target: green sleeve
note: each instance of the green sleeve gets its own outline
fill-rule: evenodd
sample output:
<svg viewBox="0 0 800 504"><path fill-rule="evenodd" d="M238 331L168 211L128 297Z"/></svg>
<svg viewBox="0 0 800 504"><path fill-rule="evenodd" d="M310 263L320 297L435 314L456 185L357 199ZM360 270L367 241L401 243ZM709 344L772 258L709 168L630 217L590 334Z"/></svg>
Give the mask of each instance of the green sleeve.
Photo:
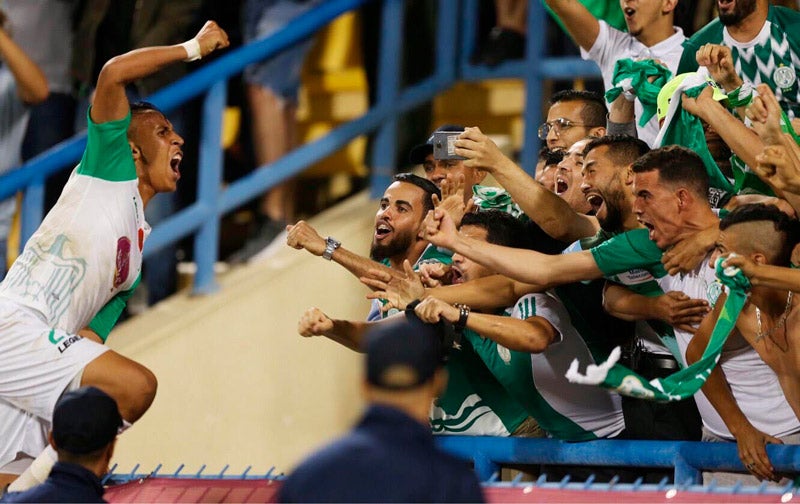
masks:
<svg viewBox="0 0 800 504"><path fill-rule="evenodd" d="M684 73L696 71L699 68L696 60L696 54L697 48L691 42L691 40L686 40L683 45L684 49L676 72L676 76Z"/></svg>
<svg viewBox="0 0 800 504"><path fill-rule="evenodd" d="M663 276L661 261L662 252L649 237L649 231L645 229L636 229L613 237L599 245L590 249L596 263L605 276L609 276L638 268L650 270L657 277Z"/></svg>
<svg viewBox="0 0 800 504"><path fill-rule="evenodd" d="M89 324L88 327L93 331L105 342L109 334L117 322L122 312L125 308L128 300L132 295L141 280L141 273L130 289L120 292L101 308Z"/></svg>
<svg viewBox="0 0 800 504"><path fill-rule="evenodd" d="M119 182L137 180L136 171L127 136L127 132L131 119L131 114L120 120L96 123L91 120L90 107L87 113L88 129L86 149L77 168L77 173L113 182Z"/></svg>

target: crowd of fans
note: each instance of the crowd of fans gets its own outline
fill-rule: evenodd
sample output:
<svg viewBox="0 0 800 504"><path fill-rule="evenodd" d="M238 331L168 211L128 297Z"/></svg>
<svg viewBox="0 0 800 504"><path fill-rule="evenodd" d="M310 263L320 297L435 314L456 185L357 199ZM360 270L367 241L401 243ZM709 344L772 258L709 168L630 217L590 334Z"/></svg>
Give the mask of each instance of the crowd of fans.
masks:
<svg viewBox="0 0 800 504"><path fill-rule="evenodd" d="M546 0L587 58L599 63L606 94L570 89L554 94L538 135L544 143L534 179L477 127L445 124L408 153L423 175L399 174L381 197L369 256L364 258L302 220L286 228L288 245L342 265L372 289L370 311L366 321L335 319L317 308L308 309L298 324L302 336L323 335L355 351L364 351L367 332L404 316L453 328L435 333L447 344L447 378L427 383L434 394L429 417L432 433L546 437L576 442L597 439L657 439L737 442L742 465L757 479L780 481L764 449L768 443L800 443L800 371L794 337L800 329L794 292L800 284L800 223L800 156L799 13L763 0L718 0L719 17L687 39L675 23L677 0L621 1L625 30L597 18L578 0ZM144 208L156 193L175 191L185 142L165 115L148 105L128 104L185 71L182 64L228 46L228 35L212 22L181 45L203 2L119 2L134 16L109 15L109 2L46 2L6 2L7 9L62 22L38 39L43 45L62 35L73 44L72 71L91 110L79 105L77 115L89 124L89 148L54 210L0 287L8 345L19 340L43 353L35 341L49 338L48 357L34 363L17 347L10 348L25 365L47 373L49 364L83 352L60 376L33 407L2 379L0 411L21 426L15 442L43 447L43 429L62 390L83 384L104 388L118 406L123 426L141 417L155 394L155 379L149 371L101 346L138 281L145 235ZM48 66L30 56L0 27L4 110L3 139L15 142L0 162L1 171L63 137L32 125L66 113ZM133 198L133 205L109 209L109 226L125 223L124 235L113 243L91 243L79 221L59 216L93 211L84 203L107 204L95 179ZM62 253L70 239L106 252L102 264L89 267L94 285L37 281L65 268ZM593 470L597 478L645 476L658 482L665 474L653 470L626 475L618 468L608 474ZM70 20L36 10L48 4L78 14L75 33ZM20 450L7 450L3 474L17 475ZM251 100L261 100L266 80L252 76ZM22 137L48 137L26 152ZM691 384L682 378L688 368L702 378ZM571 468L550 467L547 474L557 477ZM68 302L79 294L92 305ZM426 380L440 372L427 365ZM482 185L489 173L497 186ZM113 435L101 445L113 450ZM290 216L276 211L273 222Z"/></svg>
<svg viewBox="0 0 800 504"><path fill-rule="evenodd" d="M768 443L800 443L796 333L800 337L793 291L798 289L800 162L797 72L800 68L800 39L795 29L800 13L762 0L717 2L719 16L688 39L673 22L677 0L621 3L627 31L597 18L579 0L546 0L587 58L599 63L606 93L571 90L555 93L539 135L544 143L534 179L508 157L477 127L443 126L410 152L410 161L423 167L423 176L399 174L380 200L369 258L359 256L332 237L324 238L304 220L288 228L288 244L344 266L371 289L372 306L367 321L337 319L311 307L298 322L301 336L322 335L359 352L367 331L389 318L411 312L428 323L449 322L456 336L446 367L451 380L431 406L430 421L433 433L548 437L569 441L597 439L656 439L737 442L742 465L758 480L780 481L764 449ZM692 389L683 378L689 365L702 376ZM664 474L644 471L632 475L660 480ZM489 173L499 187L480 185ZM612 370L625 370L617 382Z"/></svg>

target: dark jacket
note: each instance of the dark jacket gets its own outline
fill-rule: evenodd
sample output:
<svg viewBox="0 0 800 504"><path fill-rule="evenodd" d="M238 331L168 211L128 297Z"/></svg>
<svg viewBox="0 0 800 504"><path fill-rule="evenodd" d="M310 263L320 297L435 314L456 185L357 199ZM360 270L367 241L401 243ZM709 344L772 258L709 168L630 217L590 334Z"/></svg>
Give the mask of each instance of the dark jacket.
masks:
<svg viewBox="0 0 800 504"><path fill-rule="evenodd" d="M0 502L17 503L102 503L106 502L103 498L104 489L98 477L93 473L82 466L74 464L57 462L54 466L46 481L42 484L22 492L14 492L6 494Z"/></svg>
<svg viewBox="0 0 800 504"><path fill-rule="evenodd" d="M475 473L466 462L440 450L435 445L430 428L395 408L373 405L349 434L313 455L294 470L283 483L278 496L279 502L483 502L483 495Z"/></svg>

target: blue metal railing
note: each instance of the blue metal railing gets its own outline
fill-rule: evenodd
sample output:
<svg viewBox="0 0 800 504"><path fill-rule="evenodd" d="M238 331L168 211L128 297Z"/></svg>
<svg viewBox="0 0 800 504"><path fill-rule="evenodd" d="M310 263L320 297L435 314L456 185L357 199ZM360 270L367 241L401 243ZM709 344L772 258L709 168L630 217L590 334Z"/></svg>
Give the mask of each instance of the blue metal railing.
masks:
<svg viewBox="0 0 800 504"><path fill-rule="evenodd" d="M474 461L475 469L482 481L490 480L502 464L541 464L650 467L657 468L674 468L674 480L676 484L702 484L701 470L737 472L748 473L739 458L736 443L602 440L577 443L571 443L550 439L540 439L513 437L451 436L436 436L439 446L457 455ZM767 445L767 452L776 473L800 474L800 446L782 445Z"/></svg>
<svg viewBox="0 0 800 504"><path fill-rule="evenodd" d="M148 240L144 256L193 234L196 266L194 293L207 293L216 290L213 267L218 255L219 220L223 214L256 197L348 144L354 138L374 131L376 135L371 162L373 196L378 196L388 184L397 164L397 118L400 114L428 101L460 80L479 80L502 77L525 78L528 98L525 114L525 143L522 155L522 165L532 170L539 144L535 126L541 119L541 81L545 78L569 78L599 74L596 65L576 58L544 58L545 13L540 2L530 2L528 52L525 60L505 63L493 69L471 66L467 58L472 51L478 10L476 0L438 0L438 12L448 14L438 16L436 27L436 66L433 74L415 85L400 89L400 48L403 44L403 0L383 0L382 23L376 102L366 114L335 129L326 135L295 150L278 160L256 170L221 190L222 154L219 139L227 80L254 62L263 60L308 37L341 14L359 7L370 0L329 0L299 17L293 22L269 37L229 52L190 75L155 93L147 99L167 112L205 93L202 116L197 201L156 226ZM24 189L22 216L22 242L26 242L42 220L45 179L54 173L73 166L81 157L86 140L83 134L60 144L0 178L0 200Z"/></svg>

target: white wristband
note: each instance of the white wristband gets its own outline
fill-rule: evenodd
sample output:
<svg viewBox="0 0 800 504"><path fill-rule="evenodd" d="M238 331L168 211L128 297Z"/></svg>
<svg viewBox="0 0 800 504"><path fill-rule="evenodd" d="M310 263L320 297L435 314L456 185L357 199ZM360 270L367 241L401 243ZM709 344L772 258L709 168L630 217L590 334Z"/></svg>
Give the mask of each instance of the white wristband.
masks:
<svg viewBox="0 0 800 504"><path fill-rule="evenodd" d="M183 61L189 62L198 60L202 58L200 43L196 38L193 38L179 45L185 49L188 57Z"/></svg>

